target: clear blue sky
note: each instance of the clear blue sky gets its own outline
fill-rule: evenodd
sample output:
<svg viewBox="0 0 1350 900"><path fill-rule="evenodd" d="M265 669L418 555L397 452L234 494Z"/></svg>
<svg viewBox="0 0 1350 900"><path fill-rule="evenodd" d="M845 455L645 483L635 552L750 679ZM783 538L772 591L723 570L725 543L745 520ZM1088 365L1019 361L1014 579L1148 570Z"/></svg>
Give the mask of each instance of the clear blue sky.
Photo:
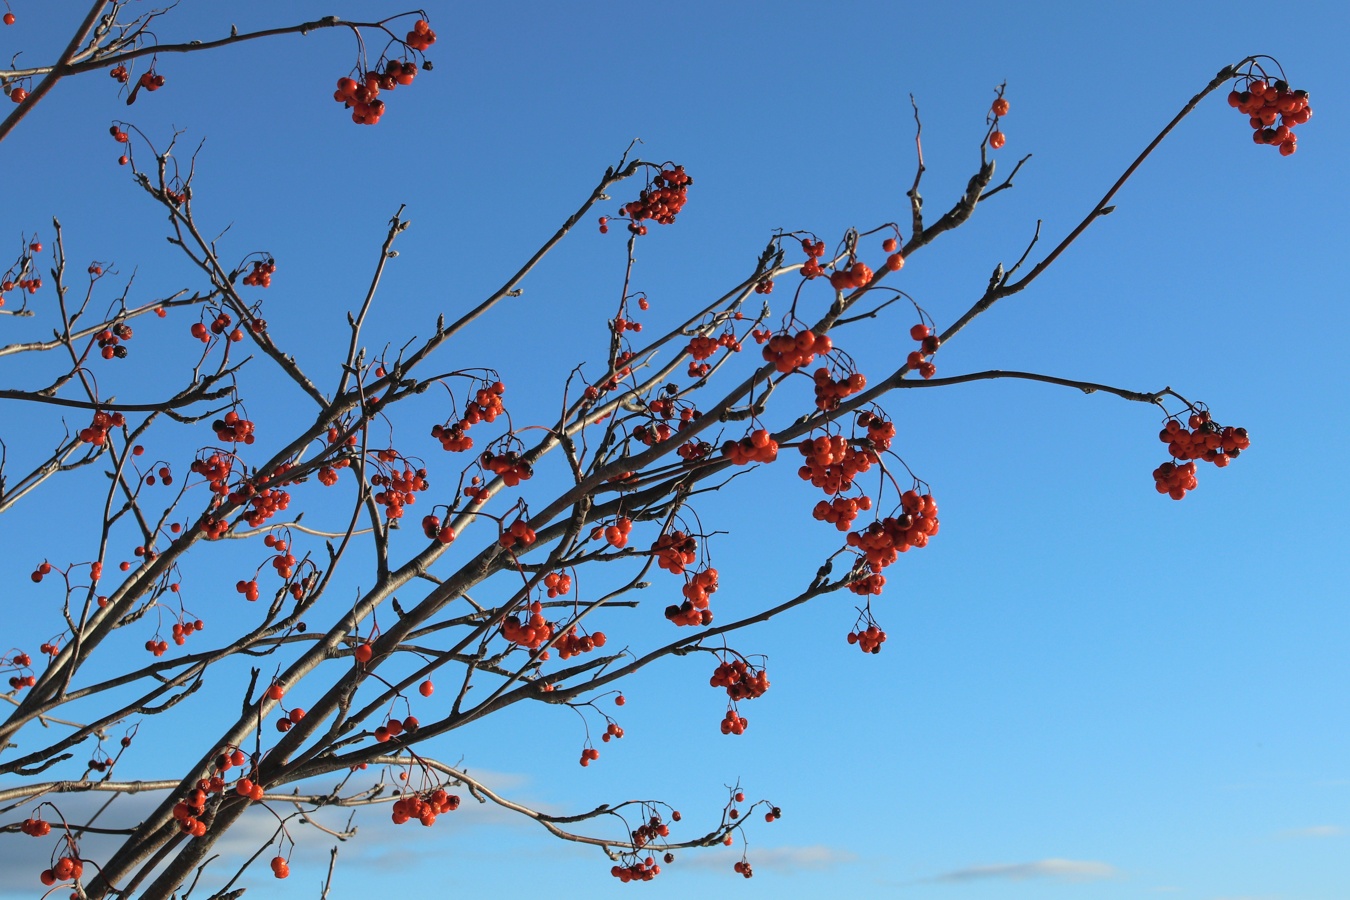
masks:
<svg viewBox="0 0 1350 900"><path fill-rule="evenodd" d="M341 856L337 894L442 883L459 892L591 897L626 890L665 898L704 890L749 897L895 896L923 900L1018 900L1029 897L1330 900L1350 893L1350 743L1346 527L1350 488L1338 456L1347 444L1344 149L1349 141L1343 58L1350 13L1333 1L1259 7L1214 3L432 4L436 68L390 97L387 117L374 129L353 126L329 95L354 53L351 37L334 31L159 62L168 85L127 110L103 74L65 81L4 144L6 241L61 218L73 260L114 260L142 299L197 282L165 245L163 218L118 166L107 122L121 116L158 138L177 125L199 153L196 208L236 258L262 248L280 264L266 312L273 334L331 383L332 344L361 297L387 218L404 202L411 220L368 340L398 344L490 293L573 209L634 137L646 159L680 161L696 179L680 221L643 239L636 286L650 295L654 328L737 283L775 228L812 230L833 242L847 227L906 221L914 161L910 92L922 105L929 217L948 207L973 171L994 86L1009 83L1000 173L1033 152L1015 183L961 229L915 255L897 279L945 327L979 295L995 263L1017 259L1040 218L1047 243L1070 230L1147 141L1219 68L1250 53L1273 53L1316 108L1292 159L1252 144L1244 119L1213 95L1147 163L1103 218L1028 292L1006 300L938 354L940 373L1019 368L1150 391L1169 385L1251 432L1254 448L1226 470L1203 469L1199 489L1179 504L1155 494L1149 472L1165 459L1155 408L1043 385L1001 382L904 393L886 404L900 428L895 447L941 503L942 534L899 561L875 609L890 638L877 657L844 643L856 613L841 595L787 615L737 643L769 657L770 693L742 709L753 725L740 739L717 733L723 707L701 660L658 664L626 689L625 736L585 771L576 766L580 722L567 710L516 710L435 748L522 800L569 812L636 796L671 800L693 824L716 814L732 781L784 808L783 820L751 830L751 882L730 871L739 851L686 852L652 884L620 887L599 851L558 844L536 826L474 809L395 831L373 810ZM510 385L516 422L546 419L571 366L600 357L622 270L622 236L583 227L525 284L525 296L450 350L448 366L495 365ZM724 607L743 611L800 589L838 538L808 515L818 495L773 466L698 507L706 523L729 532L712 545ZM59 629L52 598L26 579L39 558L88 557L78 477L0 518L9 618L0 645L32 648ZM400 6L189 2L163 20L161 40L205 38L331 14L375 18ZM0 47L30 63L51 56L76 13L12 0L20 23L0 31ZM838 338L868 373L887 371L911 348L905 316ZM163 778L197 751L177 732L150 722L125 775ZM59 438L56 419L4 405L0 433L16 454ZM192 602L221 621L238 609L231 569L200 571ZM275 381L246 393L261 431L277 434L296 398ZM322 877L330 839L307 834L285 887L312 891ZM103 378L124 399L147 391L145 360ZM183 471L196 439L184 432L161 448ZM5 872L0 893L37 897L37 880ZM406 423L407 442L440 463L421 420ZM30 384L26 363L0 360L3 385ZM188 327L182 317L143 326L151 339ZM36 326L5 318L3 344ZM263 870L251 895L282 894Z"/></svg>

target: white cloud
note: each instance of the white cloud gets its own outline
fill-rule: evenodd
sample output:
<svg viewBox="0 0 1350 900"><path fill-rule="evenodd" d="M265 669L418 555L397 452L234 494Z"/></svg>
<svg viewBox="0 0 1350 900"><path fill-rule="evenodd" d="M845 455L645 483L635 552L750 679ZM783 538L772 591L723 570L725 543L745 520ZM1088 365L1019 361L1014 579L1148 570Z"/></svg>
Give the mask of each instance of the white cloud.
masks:
<svg viewBox="0 0 1350 900"><path fill-rule="evenodd" d="M859 857L847 850L821 845L761 847L751 845L746 854L746 858L755 870L789 873L807 870L816 871L827 870L856 862ZM732 863L739 860L744 848L738 845L728 849L692 850L681 854L677 864L693 867L730 870Z"/></svg>
<svg viewBox="0 0 1350 900"><path fill-rule="evenodd" d="M1289 838L1322 838L1339 836L1345 833L1345 829L1336 825L1318 825L1289 830L1282 832L1281 836Z"/></svg>
<svg viewBox="0 0 1350 900"><path fill-rule="evenodd" d="M1120 874L1114 866L1100 862L1052 858L1031 862L972 866L944 873L926 880L934 882L965 882L983 880L1013 880L1048 879L1080 882L1115 878Z"/></svg>
<svg viewBox="0 0 1350 900"><path fill-rule="evenodd" d="M391 822L387 803L357 809L353 822L359 833L343 846L339 865L372 865L384 868L405 864L414 856L399 860L399 848L410 841L410 832L446 831L497 825L543 830L529 818L489 802L480 806L463 787L456 789L463 801L459 811L440 817L435 829L425 829L415 823L397 827ZM35 896L42 887L38 877L56 840L56 828L48 839L35 839L19 835L5 835L0 841L0 899ZM221 839L214 849L222 857L208 871L207 880L213 876L222 881L235 874L229 863L236 867L275 836L278 819L264 807L251 808ZM112 828L136 825L164 799L164 791L120 795L95 824ZM320 871L326 869L329 851L336 839L292 820L291 832L297 842L291 859ZM43 797L58 806L69 822L84 822L109 799L108 793L78 792ZM509 794L528 785L529 777L521 774L476 770L469 774L496 793ZM87 834L80 840L81 856L90 859L106 859L125 839L119 836ZM314 813L313 819L329 829L344 830L353 810L332 806ZM240 882L240 887L256 884L258 878L268 878L265 855ZM336 778L331 776L296 785L302 791L324 792L333 788ZM367 778L348 781L343 794L352 794L374 784L378 777L372 772ZM294 807L281 800L269 803L282 817L294 812ZM25 817L36 803L18 808L4 819ZM546 812L561 812L551 804L533 803L533 808ZM43 809L44 818L55 819L50 809Z"/></svg>

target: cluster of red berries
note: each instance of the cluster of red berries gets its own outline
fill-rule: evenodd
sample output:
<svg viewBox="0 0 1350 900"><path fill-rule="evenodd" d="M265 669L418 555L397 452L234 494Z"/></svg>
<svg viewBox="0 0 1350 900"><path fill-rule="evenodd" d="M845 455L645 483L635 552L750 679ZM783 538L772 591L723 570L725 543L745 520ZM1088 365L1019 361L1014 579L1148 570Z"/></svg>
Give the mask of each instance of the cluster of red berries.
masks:
<svg viewBox="0 0 1350 900"><path fill-rule="evenodd" d="M470 485L463 489L463 495L469 499L471 504L480 504L485 502L492 495L487 485L482 483L482 479L475 474L470 480Z"/></svg>
<svg viewBox="0 0 1350 900"><path fill-rule="evenodd" d="M1165 462L1153 471L1156 490L1178 500L1197 486L1195 459L1210 462L1219 467L1225 467L1251 445L1246 428L1222 427L1215 423L1207 409L1191 413L1188 420L1189 429L1176 419L1170 419L1159 434L1160 440L1167 444L1172 457L1180 462Z"/></svg>
<svg viewBox="0 0 1350 900"><path fill-rule="evenodd" d="M152 69L142 74L138 81L138 87L153 93L165 85L166 81L165 77L155 72L152 67Z"/></svg>
<svg viewBox="0 0 1350 900"><path fill-rule="evenodd" d="M665 611L665 617L678 626L706 626L712 623L713 614L709 607L709 597L718 590L718 571L714 568L709 567L693 574L686 582L682 590L685 600L679 605L669 605Z"/></svg>
<svg viewBox="0 0 1350 900"><path fill-rule="evenodd" d="M829 275L830 285L837 291L845 291L860 288L868 284L873 277L874 272L868 265L858 260L853 260L847 268L837 269Z"/></svg>
<svg viewBox="0 0 1350 900"><path fill-rule="evenodd" d="M423 53L436 42L436 34L430 27L428 22L419 18L414 24L413 29L409 31L405 37L405 42L408 47Z"/></svg>
<svg viewBox="0 0 1350 900"><path fill-rule="evenodd" d="M694 360L701 361L711 358L719 347L726 347L737 353L741 348L740 342L729 329L716 338L706 335L697 335L691 339L686 351Z"/></svg>
<svg viewBox="0 0 1350 900"><path fill-rule="evenodd" d="M1009 109L1009 102L1000 95L992 104L990 113L992 117L993 131L989 134L988 143L991 149L1000 149L1006 144L1006 137L999 127L999 121L1002 116L1006 115Z"/></svg>
<svg viewBox="0 0 1350 900"><path fill-rule="evenodd" d="M50 833L51 829L50 823L40 818L27 818L21 824L21 831L23 834L35 837L43 837Z"/></svg>
<svg viewBox="0 0 1350 900"><path fill-rule="evenodd" d="M1155 487L1159 493L1167 494L1173 499L1183 499L1187 492L1196 488L1198 484L1196 476L1196 467L1194 461L1182 463L1166 462L1153 470L1153 477L1155 481Z"/></svg>
<svg viewBox="0 0 1350 900"><path fill-rule="evenodd" d="M1224 467L1250 446L1250 440L1245 428L1222 427L1213 422L1209 411L1192 413L1188 420L1189 430L1176 419L1169 420L1159 435L1161 441L1167 444L1169 451L1174 458L1182 460L1198 459L1213 463L1219 467Z"/></svg>
<svg viewBox="0 0 1350 900"><path fill-rule="evenodd" d="M808 328L794 334L781 333L770 337L762 353L764 360L773 364L778 373L788 373L799 367L810 365L817 355L826 355L833 350L832 338L825 334L817 335Z"/></svg>
<svg viewBox="0 0 1350 900"><path fill-rule="evenodd" d="M467 434L467 425L463 422L455 422L447 425L436 424L431 428L431 436L441 442L443 449L449 452L461 452L473 448L473 438Z"/></svg>
<svg viewBox="0 0 1350 900"><path fill-rule="evenodd" d="M710 679L710 686L724 688L732 701L756 699L764 694L770 686L766 670L762 668L756 669L740 658L729 661L723 661L718 665Z"/></svg>
<svg viewBox="0 0 1350 900"><path fill-rule="evenodd" d="M602 647L606 644L607 638L604 632L597 631L589 635L578 634L575 625L561 635L554 646L558 649L560 658L566 660Z"/></svg>
<svg viewBox="0 0 1350 900"><path fill-rule="evenodd" d="M456 537L456 533L448 524L442 525L439 515L429 514L423 518L422 523L423 530L428 538L447 545L453 542Z"/></svg>
<svg viewBox="0 0 1350 900"><path fill-rule="evenodd" d="M888 271L898 271L903 268L905 260L899 246L899 242L897 238L888 238L883 241L882 247L883 251L889 254L884 265Z"/></svg>
<svg viewBox="0 0 1350 900"><path fill-rule="evenodd" d="M532 649L537 648L553 637L553 625L546 620L542 613L542 604L535 600L530 607L530 613L523 622L518 615L510 615L505 618L501 626L502 634L508 641Z"/></svg>
<svg viewBox="0 0 1350 900"><path fill-rule="evenodd" d="M521 481L528 480L532 477L533 471L529 462L522 459L519 453L515 451L508 451L504 453L496 454L486 450L479 459L482 467L500 476L507 487L514 487L519 485Z"/></svg>
<svg viewBox="0 0 1350 900"><path fill-rule="evenodd" d="M582 767L588 767L591 761L598 760L600 754L598 749L591 747L583 748L580 758L579 763Z"/></svg>
<svg viewBox="0 0 1350 900"><path fill-rule="evenodd" d="M725 735L729 734L742 735L748 726L748 720L740 715L737 710L733 708L729 708L720 724L721 733Z"/></svg>
<svg viewBox="0 0 1350 900"><path fill-rule="evenodd" d="M156 472L145 476L145 483L152 486L161 481L165 486L171 485L174 480L171 469L167 466L161 466Z"/></svg>
<svg viewBox="0 0 1350 900"><path fill-rule="evenodd" d="M708 456L713 450L712 445L705 441L697 440L691 440L677 448L677 454L683 459L691 462Z"/></svg>
<svg viewBox="0 0 1350 900"><path fill-rule="evenodd" d="M17 284L12 277L6 277L0 284L0 307L3 307L6 302L2 292L13 290ZM20 278L18 284L21 289L27 290L31 293L35 293L36 289L31 287L32 282L26 279ZM40 287L40 277L38 280L38 287Z"/></svg>
<svg viewBox="0 0 1350 900"><path fill-rule="evenodd" d="M11 689L16 690L21 690L35 686L36 682L36 677L31 674L26 675L19 675L11 676L8 680Z"/></svg>
<svg viewBox="0 0 1350 900"><path fill-rule="evenodd" d="M505 385L499 381L477 391L474 399L467 404L463 420L465 427L484 421L491 423L500 415L505 412L501 397L505 390Z"/></svg>
<svg viewBox="0 0 1350 900"><path fill-rule="evenodd" d="M416 818L423 826L429 827L434 824L438 815L456 810L460 804L460 796L439 789L420 795L416 794L402 797L393 803L392 816L393 824L403 824Z"/></svg>
<svg viewBox="0 0 1350 900"><path fill-rule="evenodd" d="M251 484L243 485L251 495L247 500L251 508L244 513L244 518L250 526L258 527L278 513L288 508L290 500L289 492L279 489L265 488L258 492ZM231 501L243 500L242 496L232 492Z"/></svg>
<svg viewBox="0 0 1350 900"><path fill-rule="evenodd" d="M647 404L647 411L654 416L660 416L663 421L670 421L678 416L680 422L691 422L698 421L702 416L697 407L673 397L669 398L658 397ZM679 390L673 385L667 385L666 390L673 394ZM736 343L736 349L740 349L740 344ZM728 348L734 341L728 341Z"/></svg>
<svg viewBox="0 0 1350 900"><path fill-rule="evenodd" d="M126 84L129 80L129 72L125 65L120 64L109 71L109 75L115 80L122 84Z"/></svg>
<svg viewBox="0 0 1350 900"><path fill-rule="evenodd" d="M217 540L223 537L229 530L229 523L222 519L207 514L203 516L202 523L203 535L206 540Z"/></svg>
<svg viewBox="0 0 1350 900"><path fill-rule="evenodd" d="M857 449L842 435L821 435L809 441L803 441L798 446L806 461L798 470L798 477L830 495L837 495L852 488L854 479L860 474L867 472L873 463L878 461L876 449Z"/></svg>
<svg viewBox="0 0 1350 900"><path fill-rule="evenodd" d="M820 500L811 511L814 519L834 524L839 532L848 531L860 511L870 510L872 505L870 496L864 495L856 498L836 497L832 500Z"/></svg>
<svg viewBox="0 0 1350 900"><path fill-rule="evenodd" d="M202 322L194 323L190 328L191 335L203 343L209 343L211 334L220 335L225 334L233 323L233 319L228 313L220 312L209 326ZM238 342L243 340L243 331L237 327L229 332L228 339L232 342Z"/></svg>
<svg viewBox="0 0 1350 900"><path fill-rule="evenodd" d="M254 802L261 802L265 795L265 789L263 785L248 777L241 777L235 784L234 792L239 796L247 798Z"/></svg>
<svg viewBox="0 0 1350 900"><path fill-rule="evenodd" d="M640 825L630 833L632 842L636 848L641 848L652 842L669 836L670 830L668 825L664 823L660 815L654 814L649 817L648 821Z"/></svg>
<svg viewBox="0 0 1350 900"><path fill-rule="evenodd" d="M617 549L622 549L627 546L628 536L631 532L633 523L630 518L621 516L617 518L612 525L601 527L597 527L592 531L591 539L597 539L603 536L607 543Z"/></svg>
<svg viewBox="0 0 1350 900"><path fill-rule="evenodd" d="M146 650L156 657L163 656L167 651L168 647L168 643L161 639L152 639L146 641L144 646Z"/></svg>
<svg viewBox="0 0 1350 900"><path fill-rule="evenodd" d="M545 575L543 583L548 593L548 597L552 599L570 592L572 584L572 579L570 575L564 572L553 572Z"/></svg>
<svg viewBox="0 0 1350 900"><path fill-rule="evenodd" d="M535 531L522 519L518 518L505 529L497 542L504 548L509 550L517 545L526 547L534 543L537 537Z"/></svg>
<svg viewBox="0 0 1350 900"><path fill-rule="evenodd" d="M670 426L663 422L658 422L651 425L639 425L634 428L632 434L634 439L647 446L651 446L669 439L674 432Z"/></svg>
<svg viewBox="0 0 1350 900"><path fill-rule="evenodd" d="M800 271L803 277L809 280L824 275L824 269L819 262L826 250L825 242L818 240L802 239L801 246L807 258Z"/></svg>
<svg viewBox="0 0 1350 900"><path fill-rule="evenodd" d="M111 328L105 328L94 336L94 340L99 341L99 350L104 359L127 359L127 350L120 341L131 340L131 325L127 325L126 322L118 322Z"/></svg>
<svg viewBox="0 0 1350 900"><path fill-rule="evenodd" d="M104 772L112 768L114 764L114 760L110 758L106 757L102 759L96 757L88 760L87 765L91 771Z"/></svg>
<svg viewBox="0 0 1350 900"><path fill-rule="evenodd" d="M256 260L252 262L252 270L244 276L242 280L244 285L266 288L270 287L272 276L276 269L275 259L270 258L266 260Z"/></svg>
<svg viewBox="0 0 1350 900"><path fill-rule="evenodd" d="M25 290L30 294L36 293L42 286L41 276L35 275L31 278L25 278L21 277L16 280L6 279L0 283L0 293L10 291L17 287L21 290ZM3 305L2 298L0 298L0 305Z"/></svg>
<svg viewBox="0 0 1350 900"><path fill-rule="evenodd" d="M278 576L284 580L290 579L293 574L297 560L289 550L289 545L287 541L275 537L270 534L264 537L264 543L273 548L276 552L270 561ZM270 539L273 543L267 544Z"/></svg>
<svg viewBox="0 0 1350 900"><path fill-rule="evenodd" d="M40 583L43 579L43 577L51 572L53 567L48 562L44 561L37 566L30 576L31 580L35 583Z"/></svg>
<svg viewBox="0 0 1350 900"><path fill-rule="evenodd" d="M779 446L767 430L760 428L738 441L727 440L722 447L722 453L735 465L744 465L756 462L771 463L776 460Z"/></svg>
<svg viewBox="0 0 1350 900"><path fill-rule="evenodd" d="M639 195L638 199L627 203L622 209L622 215L630 220L628 227L631 233L641 235L647 234L647 227L643 222L650 219L660 224L672 224L687 201L687 191L692 182L682 166L675 166L670 169L663 169ZM608 231L608 218L603 216L600 220L601 234Z"/></svg>
<svg viewBox="0 0 1350 900"><path fill-rule="evenodd" d="M228 493L227 481L232 472L232 466L235 459L232 454L213 453L208 457L195 459L190 466L190 471L203 476L207 481L213 493L220 495L224 495Z"/></svg>
<svg viewBox="0 0 1350 900"><path fill-rule="evenodd" d="M396 738L405 733L415 734L420 727L419 721L413 716L409 715L402 719L391 718L385 723L377 727L374 731L374 736L378 742L384 743Z"/></svg>
<svg viewBox="0 0 1350 900"><path fill-rule="evenodd" d="M385 112L386 104L379 97L381 90L392 91L398 86L411 84L417 72L417 65L409 61L402 62L392 59L387 61L383 73L377 70L366 72L360 81L347 77L339 78L333 99L352 110L352 120L357 124L373 125L378 123Z"/></svg>
<svg viewBox="0 0 1350 900"><path fill-rule="evenodd" d="M743 860L736 862L733 867L734 871L740 874L745 878L751 878L753 875L752 867L748 861L743 859Z"/></svg>
<svg viewBox="0 0 1350 900"><path fill-rule="evenodd" d="M110 413L103 411L95 411L90 426L80 430L78 437L82 442L98 446L104 446L111 428L125 426L125 417L119 412Z"/></svg>
<svg viewBox="0 0 1350 900"><path fill-rule="evenodd" d="M221 419L216 420L211 424L218 440L225 442L251 444L255 442L254 429L254 423L250 420L241 417L237 411L231 410Z"/></svg>
<svg viewBox="0 0 1350 900"><path fill-rule="evenodd" d="M655 861L653 857L649 856L644 859L625 866L615 865L611 867L611 875L619 879L621 883L640 882L649 882L661 872L661 867Z"/></svg>
<svg viewBox="0 0 1350 900"><path fill-rule="evenodd" d="M191 620L185 620L174 623L171 629L172 637L174 643L179 646L183 645L188 637L196 632L204 629L204 623L201 619Z"/></svg>
<svg viewBox="0 0 1350 900"><path fill-rule="evenodd" d="M197 784L198 788L208 793L222 793L225 789L225 782L223 774L231 768L244 766L249 759L242 749L236 748L222 751L215 759L215 773L207 778L200 779ZM251 796L254 785L249 781L249 792L241 795Z"/></svg>
<svg viewBox="0 0 1350 900"><path fill-rule="evenodd" d="M915 490L908 490L902 496L902 515L873 522L860 531L850 532L846 544L861 551L874 574L894 562L899 554L913 547L922 548L939 531L938 507L930 494L919 495Z"/></svg>
<svg viewBox="0 0 1350 900"><path fill-rule="evenodd" d="M843 376L837 379L833 378L828 368L820 367L814 372L815 403L818 410L831 411L838 408L842 400L865 389L867 382L865 375L857 372Z"/></svg>
<svg viewBox="0 0 1350 900"><path fill-rule="evenodd" d="M616 388L622 380L632 374L632 368L629 364L637 355L629 349L621 352L615 357L614 370L612 374L599 384L588 386L584 392L585 400L592 401L598 399L601 394L606 393Z"/></svg>
<svg viewBox="0 0 1350 900"><path fill-rule="evenodd" d="M382 488L373 497L376 503L384 506L387 519L394 520L402 517L404 505L415 504L415 494L428 488L426 468L414 470L406 464L402 470L392 469L388 474L376 473L371 477L370 482L373 487Z"/></svg>
<svg viewBox="0 0 1350 900"><path fill-rule="evenodd" d="M289 864L286 858L279 855L273 858L269 864L275 878L279 879L283 879L288 877L290 873Z"/></svg>
<svg viewBox="0 0 1350 900"><path fill-rule="evenodd" d="M1228 96L1229 105L1248 116L1255 143L1276 146L1282 156L1292 155L1297 149L1297 137L1291 129L1308 121L1312 114L1306 90L1291 90L1286 82L1277 79L1272 85L1261 79L1248 81L1244 90L1233 89Z"/></svg>
<svg viewBox="0 0 1350 900"><path fill-rule="evenodd" d="M697 553L697 540L679 530L660 535L650 550L656 557L658 566L674 574L683 574L686 566L691 565L695 562Z"/></svg>
<svg viewBox="0 0 1350 900"><path fill-rule="evenodd" d="M288 732L294 725L299 723L307 713L303 708L297 707L285 713L282 717L277 720L275 724L277 731L284 733Z"/></svg>
<svg viewBox="0 0 1350 900"><path fill-rule="evenodd" d="M57 863L50 868L42 871L39 876L42 883L48 886L61 882L81 879L83 872L83 861L76 857L63 856L58 859Z"/></svg>
<svg viewBox="0 0 1350 900"><path fill-rule="evenodd" d="M865 629L859 629L848 634L847 639L849 644L856 644L863 652L875 654L880 652L881 644L886 642L887 634L874 623L870 623Z"/></svg>
<svg viewBox="0 0 1350 900"><path fill-rule="evenodd" d="M615 722L610 721L607 726L606 730L602 735L602 741L607 743L614 739L622 739L625 733L623 728Z"/></svg>
<svg viewBox="0 0 1350 900"><path fill-rule="evenodd" d="M204 836L207 830L207 825L201 818L205 812L205 807L208 797L207 792L197 787L183 799L176 803L172 811L172 816L183 833L195 837Z"/></svg>
<svg viewBox="0 0 1350 900"><path fill-rule="evenodd" d="M642 330L642 323L618 316L609 323L612 330L615 335L621 335L628 331L632 331L639 334Z"/></svg>
<svg viewBox="0 0 1350 900"><path fill-rule="evenodd" d="M940 339L932 331L928 325L920 323L913 326L910 331L910 337L921 344L920 349L909 353L906 364L910 369L918 371L922 378L926 380L932 378L936 373L936 365L925 358L935 354L940 346Z"/></svg>

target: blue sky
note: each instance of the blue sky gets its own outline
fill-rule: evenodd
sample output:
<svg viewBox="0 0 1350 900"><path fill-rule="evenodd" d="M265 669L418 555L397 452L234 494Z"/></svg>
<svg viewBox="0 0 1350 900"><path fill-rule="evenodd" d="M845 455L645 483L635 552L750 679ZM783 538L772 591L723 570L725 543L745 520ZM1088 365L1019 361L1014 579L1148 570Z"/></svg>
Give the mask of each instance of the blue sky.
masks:
<svg viewBox="0 0 1350 900"><path fill-rule="evenodd" d="M696 180L679 221L642 239L636 285L651 297L654 328L738 282L775 228L813 230L832 243L847 228L906 221L914 161L910 92L923 112L929 221L956 198L974 169L993 88L1008 82L1002 174L1025 152L1034 158L968 225L915 255L896 279L944 327L978 297L995 263L1015 261L1041 219L1046 247L1072 228L1162 124L1223 65L1257 52L1274 54L1317 110L1291 159L1252 144L1246 124L1216 93L1155 153L1103 218L1027 292L1005 300L939 352L940 374L1015 368L1151 391L1169 385L1251 432L1254 448L1178 504L1155 494L1149 472L1165 459L1155 408L1045 385L997 381L893 396L898 451L942 504L942 535L892 566L876 612L890 638L877 657L844 643L856 615L841 595L784 616L737 643L766 656L773 689L741 710L754 724L740 739L717 733L723 708L701 661L667 660L634 679L621 720L627 734L587 770L576 766L581 727L570 711L515 709L435 748L519 799L570 812L634 796L671 800L693 824L717 815L731 782L784 808L783 820L751 830L752 881L730 871L739 851L686 852L651 885L618 886L599 851L556 843L536 826L477 809L395 831L373 810L340 859L339 897L397 882L578 897L623 890L663 896L713 890L753 897L814 897L849 892L930 900L1011 900L1034 897L1322 900L1350 894L1350 803L1345 518L1350 489L1337 454L1346 445L1343 150L1347 142L1342 43L1350 13L1327 1L1282 14L1218 3L690 4L664 8L615 3L430 4L436 68L389 97L389 113L374 129L353 126L329 95L354 58L351 37L331 31L159 62L168 85L127 109L101 73L64 82L4 143L7 240L62 219L72 259L112 260L144 299L197 282L165 244L163 218L118 166L107 123L120 116L159 139L177 126L199 153L196 209L236 256L264 249L279 261L266 312L273 334L332 382L332 344L361 297L387 218L404 202L410 220L367 341L398 344L490 293L570 213L634 137L644 158L682 162ZM559 384L576 362L599 359L623 269L622 237L583 227L526 282L524 295L449 351L449 366L491 365L503 372L515 421L540 421L557 409ZM699 505L703 520L728 533L711 544L726 609L744 611L804 586L837 538L808 515L818 495L772 466ZM0 519L12 613L3 643L33 648L60 626L27 574L42 557L88 558L78 476ZM333 14L373 18L402 8L380 4L186 3L163 21L161 40L202 38ZM838 338L868 373L884 371L911 348L904 316ZM59 14L12 0L20 22L0 33L3 46L45 60L71 23ZM125 775L149 778L196 752L179 726L150 722ZM18 455L60 436L57 419L6 405L1 435ZM191 602L222 620L238 607L229 565L202 563ZM261 376L246 395L263 434L283 428L296 397ZM307 835L285 887L310 890L322 878L330 839ZM143 326L169 370L187 357L181 317ZM152 384L145 358L105 377L121 398L142 395ZM183 469L200 436L179 428L156 448ZM0 360L5 386L31 383L26 363ZM5 344L44 325L4 318ZM606 631L664 626L615 615ZM0 889L36 897L27 874ZM417 417L402 427L411 446L426 428ZM282 893L260 875L259 896Z"/></svg>

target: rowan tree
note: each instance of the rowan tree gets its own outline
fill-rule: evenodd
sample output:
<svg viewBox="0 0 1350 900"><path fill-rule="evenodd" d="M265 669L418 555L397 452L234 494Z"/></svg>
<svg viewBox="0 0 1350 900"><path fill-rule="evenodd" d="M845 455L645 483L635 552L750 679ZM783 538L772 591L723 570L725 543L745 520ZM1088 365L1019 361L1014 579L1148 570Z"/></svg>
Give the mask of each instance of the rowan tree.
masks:
<svg viewBox="0 0 1350 900"><path fill-rule="evenodd" d="M191 884L227 897L242 873L265 860L284 879L295 842L328 840L317 811L353 807L429 828L464 802L492 803L535 821L551 835L602 849L614 878L649 882L683 850L734 842L748 828L770 828L783 810L733 784L720 818L684 823L669 797L613 802L565 816L536 811L495 792L441 752L455 732L523 703L574 709L579 719L577 765L590 768L623 739L624 679L660 660L674 662L672 678L717 696L705 726L741 740L770 681L751 626L831 596L849 598L815 617L818 628L870 655L885 652L886 596L907 555L939 540L939 486L922 480L922 431L886 409L898 394L997 379L1039 382L1144 406L1138 439L1159 442L1154 489L1177 501L1248 451L1252 439L1230 416L1163 384L1115 386L1044 372L945 369L941 351L998 302L1029 288L1100 218L1155 147L1212 93L1235 109L1261 152L1291 155L1312 107L1274 60L1257 55L1228 64L1198 90L1066 234L1030 236L1019 258L994 266L983 292L961 309L939 308L905 291L904 270L1008 189L1028 157L1005 156L1018 129L1015 93L1000 84L971 116L971 172L937 213L926 205L921 105L904 105L914 124L913 175L893 220L823 235L806 224L772 233L724 291L657 315L658 292L640 278L642 256L699 196L697 161L648 161L630 146L571 211L556 211L557 230L493 291L384 347L367 341L370 324L399 310L380 290L416 209L397 207L378 246L341 249L370 255L370 281L351 309L313 302L312 316L345 318L347 337L317 370L298 361L299 335L268 327L271 284L306 276L224 227L195 138L139 129L135 106L172 84L175 57L324 30L355 37L356 59L334 76L333 111L370 128L390 109L415 108L438 36L422 11L364 23L333 18L182 43L159 42L164 11L99 0L52 63L0 72L13 109L0 126L2 140L65 78L110 79L109 155L166 221L164 233L194 274L175 294L143 297L125 263L82 262L60 224L26 231L2 284L0 356L18 358L0 398L55 447L47 454L5 455L0 473L0 513L69 517L72 540L25 564L24 602L49 610L47 636L16 635L1 657L12 707L0 728L0 806L6 840L35 842L33 880L80 897L166 897ZM615 297L607 322L576 321L577 333L604 334L603 358L582 359L560 384L523 383L493 364L493 341L539 264L580 233L601 233L618 261L602 287ZM790 594L745 599L756 587L721 582L716 556L739 551L700 510L713 492L743 496L767 517L802 516L819 521L812 575ZM195 758L165 759L151 782L119 778L129 756L156 753L136 740L140 722L164 718L193 735ZM62 801L73 792L117 796L154 790L158 805L137 820L68 818ZM864 373L847 351L850 334L884 321L898 334L893 365ZM218 859L220 839L246 815L271 814L276 833L251 856ZM286 396L287 427L260 427L249 413L258 394ZM533 422L511 414L519 395L551 397L557 415ZM202 686L242 667L231 708L203 699ZM68 481L79 485L82 509L43 506L42 497ZM113 851L94 857L81 848L93 834L115 839ZM189 435L196 452L178 455L172 435ZM16 9L5 21L16 30L33 11ZM751 878L753 856L743 856L734 873ZM810 502L783 486L809 484Z"/></svg>

